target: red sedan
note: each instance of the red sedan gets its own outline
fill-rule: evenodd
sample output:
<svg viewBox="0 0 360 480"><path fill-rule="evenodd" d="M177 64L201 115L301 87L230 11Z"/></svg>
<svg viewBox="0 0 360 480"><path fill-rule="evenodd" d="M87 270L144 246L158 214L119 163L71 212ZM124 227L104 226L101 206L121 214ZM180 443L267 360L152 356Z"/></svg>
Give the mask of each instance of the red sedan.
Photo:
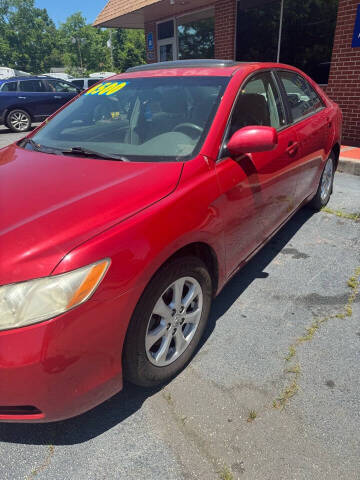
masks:
<svg viewBox="0 0 360 480"><path fill-rule="evenodd" d="M212 301L230 278L265 244L298 209L309 202L317 211L329 201L340 150L342 115L337 105L304 73L287 65L208 60L175 62L138 67L100 83L77 97L24 139L0 151L1 204L0 235L0 421L55 421L83 413L121 390L125 378L142 386L153 386L169 380L188 364L204 331Z"/></svg>

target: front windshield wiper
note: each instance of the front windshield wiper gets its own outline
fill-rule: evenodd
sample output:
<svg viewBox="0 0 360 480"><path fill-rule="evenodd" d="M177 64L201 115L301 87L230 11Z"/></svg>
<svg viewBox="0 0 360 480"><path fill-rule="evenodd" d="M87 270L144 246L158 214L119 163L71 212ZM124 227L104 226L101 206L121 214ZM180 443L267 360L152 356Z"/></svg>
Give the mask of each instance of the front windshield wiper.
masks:
<svg viewBox="0 0 360 480"><path fill-rule="evenodd" d="M70 149L66 150L61 150L61 153L65 155L75 155L98 158L107 159L117 160L119 161L128 162L129 160L125 157L121 155L105 153L98 152L93 150L87 149L84 148L79 146L75 146Z"/></svg>
<svg viewBox="0 0 360 480"><path fill-rule="evenodd" d="M31 146L35 151L40 152L54 154L60 155L61 151L58 149L50 147L40 144L36 142L30 138L26 138L21 140L18 144L20 147L25 148L27 144L28 145L32 145Z"/></svg>
<svg viewBox="0 0 360 480"><path fill-rule="evenodd" d="M126 162L130 162L125 156L114 154L103 153L95 151L78 146L73 147L65 150L59 147L50 147L36 143L35 141L30 138L25 138L19 142L18 146L24 147L29 144L35 151L54 154L59 155L67 155L82 156L106 159L116 160Z"/></svg>
<svg viewBox="0 0 360 480"><path fill-rule="evenodd" d="M18 144L19 146L24 147L28 144L30 144L34 150L39 151L41 151L41 145L37 143L33 140L30 138L24 138L26 139L22 139Z"/></svg>

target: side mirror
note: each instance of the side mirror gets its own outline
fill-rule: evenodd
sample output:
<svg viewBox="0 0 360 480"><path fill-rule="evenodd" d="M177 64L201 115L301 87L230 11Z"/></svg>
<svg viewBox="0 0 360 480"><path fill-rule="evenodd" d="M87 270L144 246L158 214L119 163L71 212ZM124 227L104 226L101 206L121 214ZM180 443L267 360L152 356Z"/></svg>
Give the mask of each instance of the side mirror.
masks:
<svg viewBox="0 0 360 480"><path fill-rule="evenodd" d="M231 156L237 156L242 154L259 152L270 151L275 149L278 143L278 136L275 128L266 126L247 126L235 132L230 139L227 145L227 149Z"/></svg>

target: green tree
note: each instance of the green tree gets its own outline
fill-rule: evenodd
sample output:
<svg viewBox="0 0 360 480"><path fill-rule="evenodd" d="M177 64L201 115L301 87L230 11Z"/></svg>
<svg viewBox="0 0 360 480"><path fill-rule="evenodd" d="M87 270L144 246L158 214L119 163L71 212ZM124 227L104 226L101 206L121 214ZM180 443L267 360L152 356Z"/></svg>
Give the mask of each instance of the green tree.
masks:
<svg viewBox="0 0 360 480"><path fill-rule="evenodd" d="M97 29L86 23L86 19L79 11L68 17L65 23L60 25L59 31L64 41L65 46L64 63L70 70L79 69L84 73L96 70L109 70L111 67L111 53L106 44L109 38L109 32L101 29Z"/></svg>
<svg viewBox="0 0 360 480"><path fill-rule="evenodd" d="M120 30L96 29L87 23L81 12L77 12L70 16L57 28L45 9L36 8L33 0L0 0L0 65L27 71L34 74L47 72L52 67L66 66L69 72L85 74L95 71L122 71L131 66L145 62L145 43L143 31L119 29ZM106 45L112 33L112 47L114 62L112 62L111 49Z"/></svg>
<svg viewBox="0 0 360 480"><path fill-rule="evenodd" d="M39 73L49 68L54 59L54 50L56 50L58 39L58 33L54 23L49 16L46 9L39 9L34 6L34 0L0 0L0 63L8 66L35 73ZM61 58L57 58L58 63Z"/></svg>
<svg viewBox="0 0 360 480"><path fill-rule="evenodd" d="M145 39L143 30L138 30L124 29L118 28L112 36L113 50L114 66L117 71L122 72L133 66L146 63Z"/></svg>

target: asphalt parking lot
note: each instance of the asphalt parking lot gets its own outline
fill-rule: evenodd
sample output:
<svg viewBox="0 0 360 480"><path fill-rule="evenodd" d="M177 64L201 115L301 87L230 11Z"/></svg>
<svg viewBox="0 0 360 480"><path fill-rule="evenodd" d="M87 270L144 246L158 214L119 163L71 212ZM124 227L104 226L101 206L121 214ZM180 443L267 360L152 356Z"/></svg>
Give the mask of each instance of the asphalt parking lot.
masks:
<svg viewBox="0 0 360 480"><path fill-rule="evenodd" d="M101 480L153 480L232 479L251 480L360 479L360 473L360 366L360 304L354 277L360 273L360 177L337 173L335 181L335 190L327 212L314 214L306 209L301 210L245 268L229 283L214 303L208 329L198 353L185 371L163 389L148 391L127 384L122 392L90 412L71 420L52 424L0 424L0 480ZM21 137L0 129L0 147Z"/></svg>

